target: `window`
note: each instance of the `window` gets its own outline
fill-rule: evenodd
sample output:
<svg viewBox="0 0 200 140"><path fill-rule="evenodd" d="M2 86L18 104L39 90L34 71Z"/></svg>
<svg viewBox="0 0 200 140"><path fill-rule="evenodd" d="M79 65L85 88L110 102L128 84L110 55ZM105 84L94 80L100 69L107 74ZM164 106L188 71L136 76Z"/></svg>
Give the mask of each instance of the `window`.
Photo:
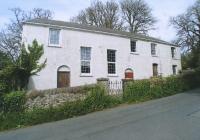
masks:
<svg viewBox="0 0 200 140"><path fill-rule="evenodd" d="M136 41L131 41L131 52L136 52Z"/></svg>
<svg viewBox="0 0 200 140"><path fill-rule="evenodd" d="M153 67L153 76L158 76L158 64L155 64L154 62Z"/></svg>
<svg viewBox="0 0 200 140"><path fill-rule="evenodd" d="M177 65L172 65L173 76L174 75L178 74L177 73Z"/></svg>
<svg viewBox="0 0 200 140"><path fill-rule="evenodd" d="M151 55L156 55L156 44L152 43L151 44Z"/></svg>
<svg viewBox="0 0 200 140"><path fill-rule="evenodd" d="M175 48L173 47L171 47L171 52L172 58L175 58Z"/></svg>
<svg viewBox="0 0 200 140"><path fill-rule="evenodd" d="M107 54L108 68L108 74L115 74L116 72L116 51L114 50L107 50Z"/></svg>
<svg viewBox="0 0 200 140"><path fill-rule="evenodd" d="M91 69L90 68L91 52L91 48L89 47L81 47L81 73L90 73Z"/></svg>
<svg viewBox="0 0 200 140"><path fill-rule="evenodd" d="M60 45L60 30L58 29L49 29L49 44L52 45L56 45L56 46Z"/></svg>

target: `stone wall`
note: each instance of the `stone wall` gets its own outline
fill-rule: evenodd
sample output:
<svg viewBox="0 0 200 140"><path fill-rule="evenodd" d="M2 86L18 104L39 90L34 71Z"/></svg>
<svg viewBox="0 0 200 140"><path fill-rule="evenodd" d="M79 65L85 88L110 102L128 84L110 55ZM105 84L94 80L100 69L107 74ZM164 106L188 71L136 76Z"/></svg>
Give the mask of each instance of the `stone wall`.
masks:
<svg viewBox="0 0 200 140"><path fill-rule="evenodd" d="M85 99L89 92L91 88L92 88L96 85L86 85L88 86L84 86L65 88L61 88L45 90L33 90L28 92L27 95L27 100L26 105L25 103L26 108L31 109L35 107L38 108L42 108L55 107L63 104L66 102L70 102L78 100L82 100Z"/></svg>

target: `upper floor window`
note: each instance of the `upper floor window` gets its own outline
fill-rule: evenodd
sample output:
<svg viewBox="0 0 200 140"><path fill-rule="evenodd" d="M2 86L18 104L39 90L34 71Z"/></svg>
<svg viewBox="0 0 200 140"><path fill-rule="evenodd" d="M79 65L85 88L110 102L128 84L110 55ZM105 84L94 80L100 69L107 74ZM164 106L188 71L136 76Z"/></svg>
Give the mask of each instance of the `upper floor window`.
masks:
<svg viewBox="0 0 200 140"><path fill-rule="evenodd" d="M175 58L175 51L176 51L175 47L171 47L171 52L172 58Z"/></svg>
<svg viewBox="0 0 200 140"><path fill-rule="evenodd" d="M60 29L49 29L49 44L52 45L59 46L60 44Z"/></svg>
<svg viewBox="0 0 200 140"><path fill-rule="evenodd" d="M136 52L136 41L132 41L130 42L131 44L131 52Z"/></svg>
<svg viewBox="0 0 200 140"><path fill-rule="evenodd" d="M172 65L173 76L174 75L178 74L177 73L177 65Z"/></svg>
<svg viewBox="0 0 200 140"><path fill-rule="evenodd" d="M151 44L151 55L156 55L156 44L152 43Z"/></svg>
<svg viewBox="0 0 200 140"><path fill-rule="evenodd" d="M109 50L108 48L107 52L107 56L108 68L108 74L115 74L116 72L116 50Z"/></svg>
<svg viewBox="0 0 200 140"><path fill-rule="evenodd" d="M90 73L91 69L90 67L91 55L91 48L89 47L81 47L81 73Z"/></svg>

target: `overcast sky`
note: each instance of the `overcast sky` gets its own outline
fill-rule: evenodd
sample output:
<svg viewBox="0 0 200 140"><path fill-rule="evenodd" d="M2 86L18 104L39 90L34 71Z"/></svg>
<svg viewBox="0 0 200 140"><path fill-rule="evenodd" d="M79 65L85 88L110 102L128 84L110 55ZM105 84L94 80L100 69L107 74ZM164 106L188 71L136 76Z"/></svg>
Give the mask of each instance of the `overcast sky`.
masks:
<svg viewBox="0 0 200 140"><path fill-rule="evenodd" d="M33 8L39 8L48 9L54 12L54 19L60 20L69 21L70 17L77 15L80 10L85 8L89 6L91 1L92 0L1 0L0 9L0 28L4 28L3 27L7 22L8 24L11 17L12 19L12 14L9 10L10 8L19 7L25 10L29 10ZM150 35L164 40L169 41L173 40L176 36L175 30L171 27L169 25L169 18L173 16L175 16L184 12L187 8L188 7L192 5L197 0L146 0L146 1L152 9L153 10L153 14L157 19L158 21L156 25L156 30L150 32ZM103 0L101 1L105 1L107 0Z"/></svg>

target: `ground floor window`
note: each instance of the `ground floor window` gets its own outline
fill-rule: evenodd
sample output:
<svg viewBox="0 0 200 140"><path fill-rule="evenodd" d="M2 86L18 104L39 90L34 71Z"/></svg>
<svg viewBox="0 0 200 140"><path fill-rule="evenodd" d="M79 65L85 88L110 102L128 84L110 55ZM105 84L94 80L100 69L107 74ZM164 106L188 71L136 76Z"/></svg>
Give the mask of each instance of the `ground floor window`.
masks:
<svg viewBox="0 0 200 140"><path fill-rule="evenodd" d="M91 48L89 47L81 47L81 73L90 73L91 71L90 65L91 57Z"/></svg>
<svg viewBox="0 0 200 140"><path fill-rule="evenodd" d="M153 66L153 76L158 76L158 64L154 63Z"/></svg>
<svg viewBox="0 0 200 140"><path fill-rule="evenodd" d="M107 63L108 67L108 74L116 74L116 50L112 50L108 49L107 52L107 59L108 65Z"/></svg>
<svg viewBox="0 0 200 140"><path fill-rule="evenodd" d="M177 73L177 65L172 65L173 76L174 75L178 74Z"/></svg>

